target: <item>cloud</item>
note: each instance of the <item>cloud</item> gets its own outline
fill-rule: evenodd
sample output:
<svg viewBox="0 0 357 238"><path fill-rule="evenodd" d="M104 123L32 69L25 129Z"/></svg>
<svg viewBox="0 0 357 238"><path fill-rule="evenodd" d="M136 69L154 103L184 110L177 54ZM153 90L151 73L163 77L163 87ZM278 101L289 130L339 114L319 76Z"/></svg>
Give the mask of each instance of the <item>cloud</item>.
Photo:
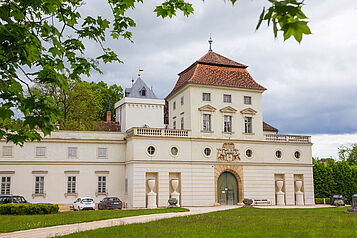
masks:
<svg viewBox="0 0 357 238"><path fill-rule="evenodd" d="M135 20L138 26L133 30L134 45L125 40L109 40L105 45L117 51L124 64L112 64L102 65L104 75L94 74L89 80L102 80L110 84L116 83L125 87L130 86L132 77L135 79L139 68L144 69L143 78L154 90L157 95L163 98L170 92L178 78L177 74L183 70L208 51L208 34L212 33L214 51L236 61L249 65L248 70L256 81L269 89L263 95L264 120L280 129L280 133L315 134L330 133L337 134L357 132L357 66L357 59L355 55L357 51L357 32L355 25L357 18L357 11L349 1L320 1L306 0L304 9L310 19L310 24L313 34L304 38L300 45L293 39L283 42L282 36L275 40L271 29L264 25L255 33L255 27L262 8L268 1L240 1L233 7L227 1L194 1L195 14L187 18L180 14L172 19L162 19L155 16L153 10L158 1L149 1L139 5L129 13ZM106 8L98 8L99 0L87 2L85 13L107 15L111 12ZM100 48L92 44L88 53L95 55Z"/></svg>
<svg viewBox="0 0 357 238"><path fill-rule="evenodd" d="M313 144L314 144L312 148L313 156L314 157L325 158L329 158L331 157L335 159L338 159L338 148L343 145L349 145L357 142L357 133L353 133L355 134L345 134L333 135L323 134L313 135L311 139Z"/></svg>

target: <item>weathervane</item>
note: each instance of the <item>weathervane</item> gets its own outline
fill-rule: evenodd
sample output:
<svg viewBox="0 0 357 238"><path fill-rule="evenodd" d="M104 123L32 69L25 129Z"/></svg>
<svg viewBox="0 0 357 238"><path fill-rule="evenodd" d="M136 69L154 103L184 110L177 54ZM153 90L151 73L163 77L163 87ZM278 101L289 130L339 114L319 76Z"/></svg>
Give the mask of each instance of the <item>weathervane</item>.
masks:
<svg viewBox="0 0 357 238"><path fill-rule="evenodd" d="M212 41L211 35L210 33L210 37L208 41L209 43L209 51L212 52L212 48L211 48L213 40Z"/></svg>

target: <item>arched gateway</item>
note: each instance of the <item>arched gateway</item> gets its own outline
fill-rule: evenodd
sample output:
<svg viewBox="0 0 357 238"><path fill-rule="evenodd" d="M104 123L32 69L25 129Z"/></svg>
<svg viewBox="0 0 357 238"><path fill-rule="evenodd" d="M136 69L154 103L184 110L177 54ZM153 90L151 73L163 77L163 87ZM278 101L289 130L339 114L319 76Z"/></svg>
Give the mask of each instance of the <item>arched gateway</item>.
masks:
<svg viewBox="0 0 357 238"><path fill-rule="evenodd" d="M238 193L239 189L238 188L238 183L237 179L233 173L225 171L227 172L222 172L218 179L217 184L217 199L219 204L224 205L233 205L238 203L239 194Z"/></svg>

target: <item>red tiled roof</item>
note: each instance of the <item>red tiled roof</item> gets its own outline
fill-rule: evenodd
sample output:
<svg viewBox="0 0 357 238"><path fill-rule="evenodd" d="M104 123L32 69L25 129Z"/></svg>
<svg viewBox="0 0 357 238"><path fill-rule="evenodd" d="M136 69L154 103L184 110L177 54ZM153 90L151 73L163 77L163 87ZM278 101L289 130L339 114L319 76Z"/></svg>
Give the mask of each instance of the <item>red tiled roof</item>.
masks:
<svg viewBox="0 0 357 238"><path fill-rule="evenodd" d="M120 132L120 126L119 122L109 121L97 121L97 128L94 130L101 131L118 132Z"/></svg>
<svg viewBox="0 0 357 238"><path fill-rule="evenodd" d="M229 59L216 53L212 52L209 52L194 63L189 67L180 73L179 74L179 78L174 88L167 97L167 98L180 88L186 84L191 83L213 85L222 86L226 86L244 88L265 90L265 88L257 83L246 70L247 66L236 62Z"/></svg>
<svg viewBox="0 0 357 238"><path fill-rule="evenodd" d="M267 131L278 132L278 129L277 129L270 125L265 122L263 122L263 131Z"/></svg>
<svg viewBox="0 0 357 238"><path fill-rule="evenodd" d="M197 61L198 63L216 65L228 66L235 67L246 68L249 66L244 65L229 59L212 51L210 51L207 53Z"/></svg>

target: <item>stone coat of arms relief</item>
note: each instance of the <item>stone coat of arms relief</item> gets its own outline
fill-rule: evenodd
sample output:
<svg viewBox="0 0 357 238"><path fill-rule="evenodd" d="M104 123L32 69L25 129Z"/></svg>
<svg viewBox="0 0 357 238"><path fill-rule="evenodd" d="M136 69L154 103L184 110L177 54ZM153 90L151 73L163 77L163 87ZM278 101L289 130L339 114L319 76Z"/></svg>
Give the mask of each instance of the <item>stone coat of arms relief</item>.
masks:
<svg viewBox="0 0 357 238"><path fill-rule="evenodd" d="M228 161L226 162L239 161L240 159L239 154L239 150L235 148L235 147L234 143L224 143L222 147L223 148L217 148L217 160L220 161Z"/></svg>

